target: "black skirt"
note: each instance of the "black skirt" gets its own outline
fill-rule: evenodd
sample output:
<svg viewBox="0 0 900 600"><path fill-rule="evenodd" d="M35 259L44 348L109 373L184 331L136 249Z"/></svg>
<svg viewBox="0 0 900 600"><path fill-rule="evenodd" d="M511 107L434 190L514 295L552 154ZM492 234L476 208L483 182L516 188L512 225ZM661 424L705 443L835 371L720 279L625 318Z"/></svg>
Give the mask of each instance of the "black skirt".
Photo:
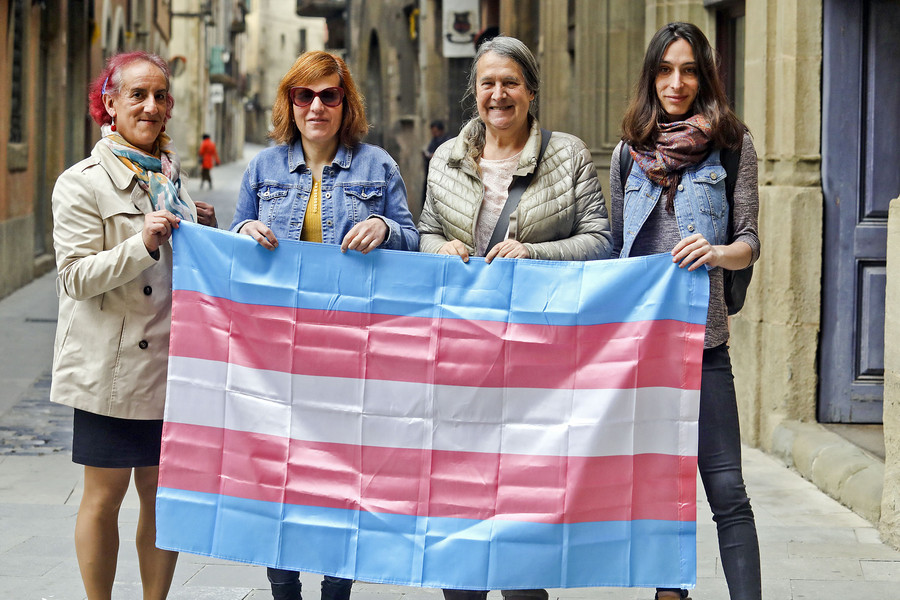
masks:
<svg viewBox="0 0 900 600"><path fill-rule="evenodd" d="M163 420L140 420L109 417L74 408L73 444L72 457L73 462L87 466L106 468L125 468L155 466L159 465L162 426Z"/></svg>

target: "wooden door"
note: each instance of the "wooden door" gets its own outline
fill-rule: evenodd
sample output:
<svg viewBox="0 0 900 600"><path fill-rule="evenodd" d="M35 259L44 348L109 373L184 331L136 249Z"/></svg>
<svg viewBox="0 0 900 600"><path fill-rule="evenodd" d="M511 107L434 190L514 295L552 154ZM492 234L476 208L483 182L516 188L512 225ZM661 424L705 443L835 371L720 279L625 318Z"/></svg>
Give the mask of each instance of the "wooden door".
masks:
<svg viewBox="0 0 900 600"><path fill-rule="evenodd" d="M824 7L823 124L822 163L825 230L824 234L822 335L820 348L818 417L820 422L877 423L882 421L884 337L885 263L888 203L900 193L900 15L900 3L895 0L825 0Z"/></svg>

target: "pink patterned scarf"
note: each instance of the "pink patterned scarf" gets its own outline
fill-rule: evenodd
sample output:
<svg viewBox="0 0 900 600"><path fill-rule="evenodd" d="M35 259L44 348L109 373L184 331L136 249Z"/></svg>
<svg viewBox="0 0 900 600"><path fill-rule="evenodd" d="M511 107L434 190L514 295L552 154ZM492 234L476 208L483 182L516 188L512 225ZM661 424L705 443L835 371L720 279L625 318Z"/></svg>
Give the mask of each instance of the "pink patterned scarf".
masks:
<svg viewBox="0 0 900 600"><path fill-rule="evenodd" d="M710 148L710 139L711 127L707 118L701 114L695 114L686 120L660 124L654 150L645 152L636 150L632 147L630 151L633 158L651 181L663 187L666 193L666 210L670 213L674 213L674 197L684 169L702 162L708 155Z"/></svg>

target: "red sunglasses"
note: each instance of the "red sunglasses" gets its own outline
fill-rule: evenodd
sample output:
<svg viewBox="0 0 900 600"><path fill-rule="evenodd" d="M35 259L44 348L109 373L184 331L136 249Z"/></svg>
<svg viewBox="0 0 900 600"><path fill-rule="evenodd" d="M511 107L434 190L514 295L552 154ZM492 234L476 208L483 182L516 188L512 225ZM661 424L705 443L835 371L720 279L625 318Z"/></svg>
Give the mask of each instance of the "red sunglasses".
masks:
<svg viewBox="0 0 900 600"><path fill-rule="evenodd" d="M317 92L307 87L296 86L291 88L289 92L289 97L294 106L303 107L309 106L317 96L325 106L332 107L336 107L341 105L344 97L344 90L339 87L329 87Z"/></svg>

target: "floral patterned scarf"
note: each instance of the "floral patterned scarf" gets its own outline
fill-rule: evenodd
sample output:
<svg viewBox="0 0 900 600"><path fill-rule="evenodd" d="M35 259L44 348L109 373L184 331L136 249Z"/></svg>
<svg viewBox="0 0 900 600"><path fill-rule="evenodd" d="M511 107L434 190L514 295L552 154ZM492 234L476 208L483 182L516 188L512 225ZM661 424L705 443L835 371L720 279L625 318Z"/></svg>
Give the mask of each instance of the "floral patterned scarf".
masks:
<svg viewBox="0 0 900 600"><path fill-rule="evenodd" d="M104 126L101 130L104 135L102 140L119 159L126 166L135 174L142 189L148 193L156 210L168 210L183 220L196 221L191 208L180 196L181 181L180 176L180 164L171 139L163 131L158 138L160 157L153 156L130 144L119 134Z"/></svg>
<svg viewBox="0 0 900 600"><path fill-rule="evenodd" d="M701 163L709 153L711 127L707 118L701 114L695 114L686 120L659 124L659 131L655 143L655 149L648 151L639 151L631 148L632 157L650 180L663 187L666 192L666 210L670 213L674 212L674 198L685 168Z"/></svg>

